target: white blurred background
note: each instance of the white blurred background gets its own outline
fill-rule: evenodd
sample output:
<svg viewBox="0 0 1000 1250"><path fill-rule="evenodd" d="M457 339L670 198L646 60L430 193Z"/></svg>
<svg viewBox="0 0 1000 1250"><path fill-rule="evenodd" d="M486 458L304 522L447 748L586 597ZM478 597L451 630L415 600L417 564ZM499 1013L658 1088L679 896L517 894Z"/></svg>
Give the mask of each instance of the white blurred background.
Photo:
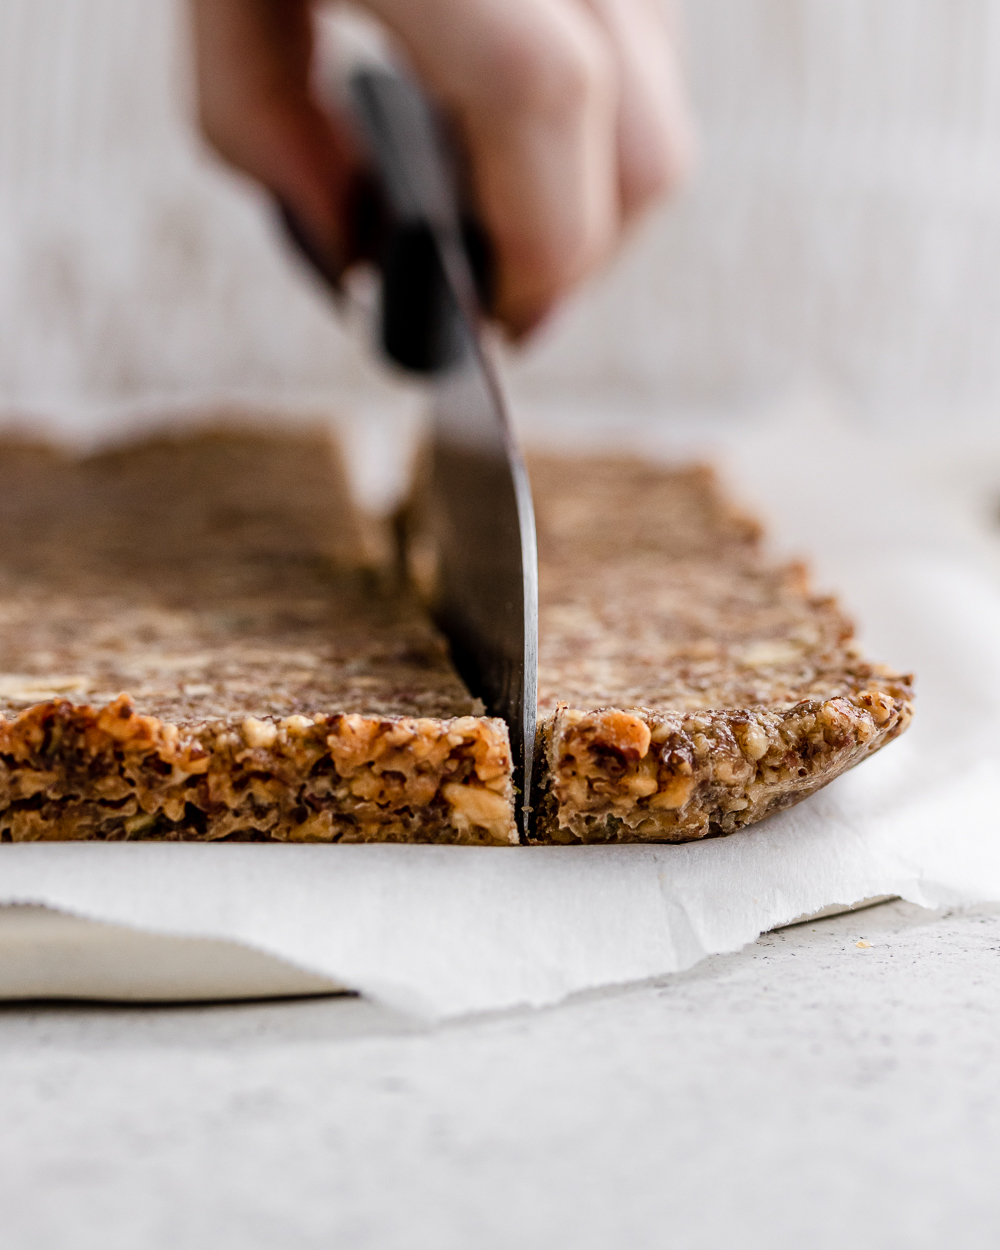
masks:
<svg viewBox="0 0 1000 1250"><path fill-rule="evenodd" d="M612 272L580 296L506 372L518 406L617 407L652 416L740 412L808 390L882 427L992 422L1000 399L1000 10L997 0L691 0L686 9L691 82L701 126L702 164L691 189L647 226ZM408 402L381 385L322 294L283 247L261 194L212 162L191 128L183 12L175 0L1 0L0 5L0 414L66 424L115 422L125 415L233 401L286 408L388 407Z"/></svg>

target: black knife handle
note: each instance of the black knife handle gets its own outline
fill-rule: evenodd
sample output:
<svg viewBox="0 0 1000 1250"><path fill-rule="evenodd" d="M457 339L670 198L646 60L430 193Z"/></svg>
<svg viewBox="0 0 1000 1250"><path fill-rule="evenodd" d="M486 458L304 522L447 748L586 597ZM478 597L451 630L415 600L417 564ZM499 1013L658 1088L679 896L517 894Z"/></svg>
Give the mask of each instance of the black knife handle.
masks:
<svg viewBox="0 0 1000 1250"><path fill-rule="evenodd" d="M425 223L409 222L394 227L385 241L379 260L382 276L380 319L381 345L386 354L399 365L414 372L432 374L445 370L459 361L465 351L462 324L453 295L444 274L436 241L430 228Z"/></svg>
<svg viewBox="0 0 1000 1250"><path fill-rule="evenodd" d="M381 334L383 350L401 366L422 373L435 373L457 362L465 349L465 340L452 289L441 266L442 249L455 245L472 277L471 287L481 309L489 306L492 266L488 237L462 202L457 159L436 111L413 80L381 66L356 69L349 82L350 99L366 142L371 163L373 196L359 200L359 206L372 220L357 222L358 235L365 231L373 241L373 256L382 273Z"/></svg>
<svg viewBox="0 0 1000 1250"><path fill-rule="evenodd" d="M466 348L462 321L441 261L442 247L455 246L471 276L470 286L481 311L490 308L492 293L492 250L485 232L462 201L456 159L436 112L413 81L390 69L372 66L356 69L348 82L349 95L370 165L354 191L350 229L353 256L373 261L381 272L380 339L384 353L404 369L423 374L435 374L457 364ZM339 295L341 276L312 244L286 204L279 205L287 233L310 264Z"/></svg>

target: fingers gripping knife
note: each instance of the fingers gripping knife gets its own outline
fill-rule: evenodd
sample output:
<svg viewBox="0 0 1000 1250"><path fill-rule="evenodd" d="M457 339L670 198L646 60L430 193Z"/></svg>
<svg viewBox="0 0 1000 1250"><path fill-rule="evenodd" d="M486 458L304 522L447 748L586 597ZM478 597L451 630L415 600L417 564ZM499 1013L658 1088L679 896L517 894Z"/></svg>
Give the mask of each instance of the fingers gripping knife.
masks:
<svg viewBox="0 0 1000 1250"><path fill-rule="evenodd" d="M537 678L537 559L533 508L527 476L506 413L498 379L480 332L481 313L470 255L475 238L461 218L455 172L435 117L416 85L395 72L380 67L357 70L350 81L351 99L370 153L376 194L369 208L370 247L382 274L381 335L384 351L399 364L429 376L432 384L432 416L422 511L424 537L432 555L431 599L436 621L450 642L454 661L471 692L508 725L519 797L518 826L527 829L536 720Z"/></svg>

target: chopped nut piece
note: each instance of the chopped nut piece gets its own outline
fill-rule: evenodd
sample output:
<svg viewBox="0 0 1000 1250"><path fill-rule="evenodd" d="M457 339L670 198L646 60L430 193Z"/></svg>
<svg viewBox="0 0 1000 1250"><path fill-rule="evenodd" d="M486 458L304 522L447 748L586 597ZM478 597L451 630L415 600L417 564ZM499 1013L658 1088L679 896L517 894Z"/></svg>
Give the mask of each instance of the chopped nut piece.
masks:
<svg viewBox="0 0 1000 1250"><path fill-rule="evenodd" d="M753 722L751 722L744 727L741 736L744 753L749 760L754 762L762 758L768 751L770 744L767 735L761 727Z"/></svg>
<svg viewBox="0 0 1000 1250"><path fill-rule="evenodd" d="M251 717L246 717L242 723L242 732L247 745L252 748L270 748L276 741L278 734L278 729L274 724Z"/></svg>
<svg viewBox="0 0 1000 1250"><path fill-rule="evenodd" d="M644 757L649 748L651 735L648 725L638 716L618 711L601 713L598 732L595 738L595 743L607 749L620 752L624 757L633 761Z"/></svg>
<svg viewBox="0 0 1000 1250"><path fill-rule="evenodd" d="M649 806L660 810L674 810L683 808L690 798L696 786L696 781L694 777L674 777L667 781L662 788L651 800Z"/></svg>
<svg viewBox="0 0 1000 1250"><path fill-rule="evenodd" d="M490 830L496 828L503 829L507 827L509 810L507 800L502 796L490 790L456 783L448 783L442 789L442 793L458 814L466 818L472 824Z"/></svg>

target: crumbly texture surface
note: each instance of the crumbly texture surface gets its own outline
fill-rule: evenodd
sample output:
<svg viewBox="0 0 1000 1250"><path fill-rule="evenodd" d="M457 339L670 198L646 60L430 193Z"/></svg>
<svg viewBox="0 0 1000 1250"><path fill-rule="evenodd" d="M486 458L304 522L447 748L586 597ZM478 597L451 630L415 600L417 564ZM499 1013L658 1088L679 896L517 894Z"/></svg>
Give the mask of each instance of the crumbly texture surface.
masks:
<svg viewBox="0 0 1000 1250"><path fill-rule="evenodd" d="M0 447L0 839L400 840L502 844L516 841L509 743L503 722L483 716L450 665L445 645L413 598L371 564L334 447L323 430L278 434L219 428L77 460L11 441ZM540 744L532 837L545 842L684 840L734 832L810 794L899 734L911 716L910 678L861 659L837 602L811 593L802 566L776 564L763 553L759 526L732 506L705 468L670 469L632 460L535 458L531 464L540 544Z"/></svg>
<svg viewBox="0 0 1000 1250"><path fill-rule="evenodd" d="M545 842L682 841L737 831L806 797L902 733L912 714L911 677L862 659L852 639L853 629L833 599L811 593L803 566L776 563L762 550L760 526L727 501L708 468L671 469L635 460L534 457L530 468L537 513L540 567L540 723L534 837Z"/></svg>
<svg viewBox="0 0 1000 1250"><path fill-rule="evenodd" d="M488 843L515 841L507 732L502 722L483 716L450 665L445 644L412 598L366 564L364 540L334 447L324 430L276 434L219 428L77 460L17 442L0 443L0 839L81 839L425 840Z"/></svg>

